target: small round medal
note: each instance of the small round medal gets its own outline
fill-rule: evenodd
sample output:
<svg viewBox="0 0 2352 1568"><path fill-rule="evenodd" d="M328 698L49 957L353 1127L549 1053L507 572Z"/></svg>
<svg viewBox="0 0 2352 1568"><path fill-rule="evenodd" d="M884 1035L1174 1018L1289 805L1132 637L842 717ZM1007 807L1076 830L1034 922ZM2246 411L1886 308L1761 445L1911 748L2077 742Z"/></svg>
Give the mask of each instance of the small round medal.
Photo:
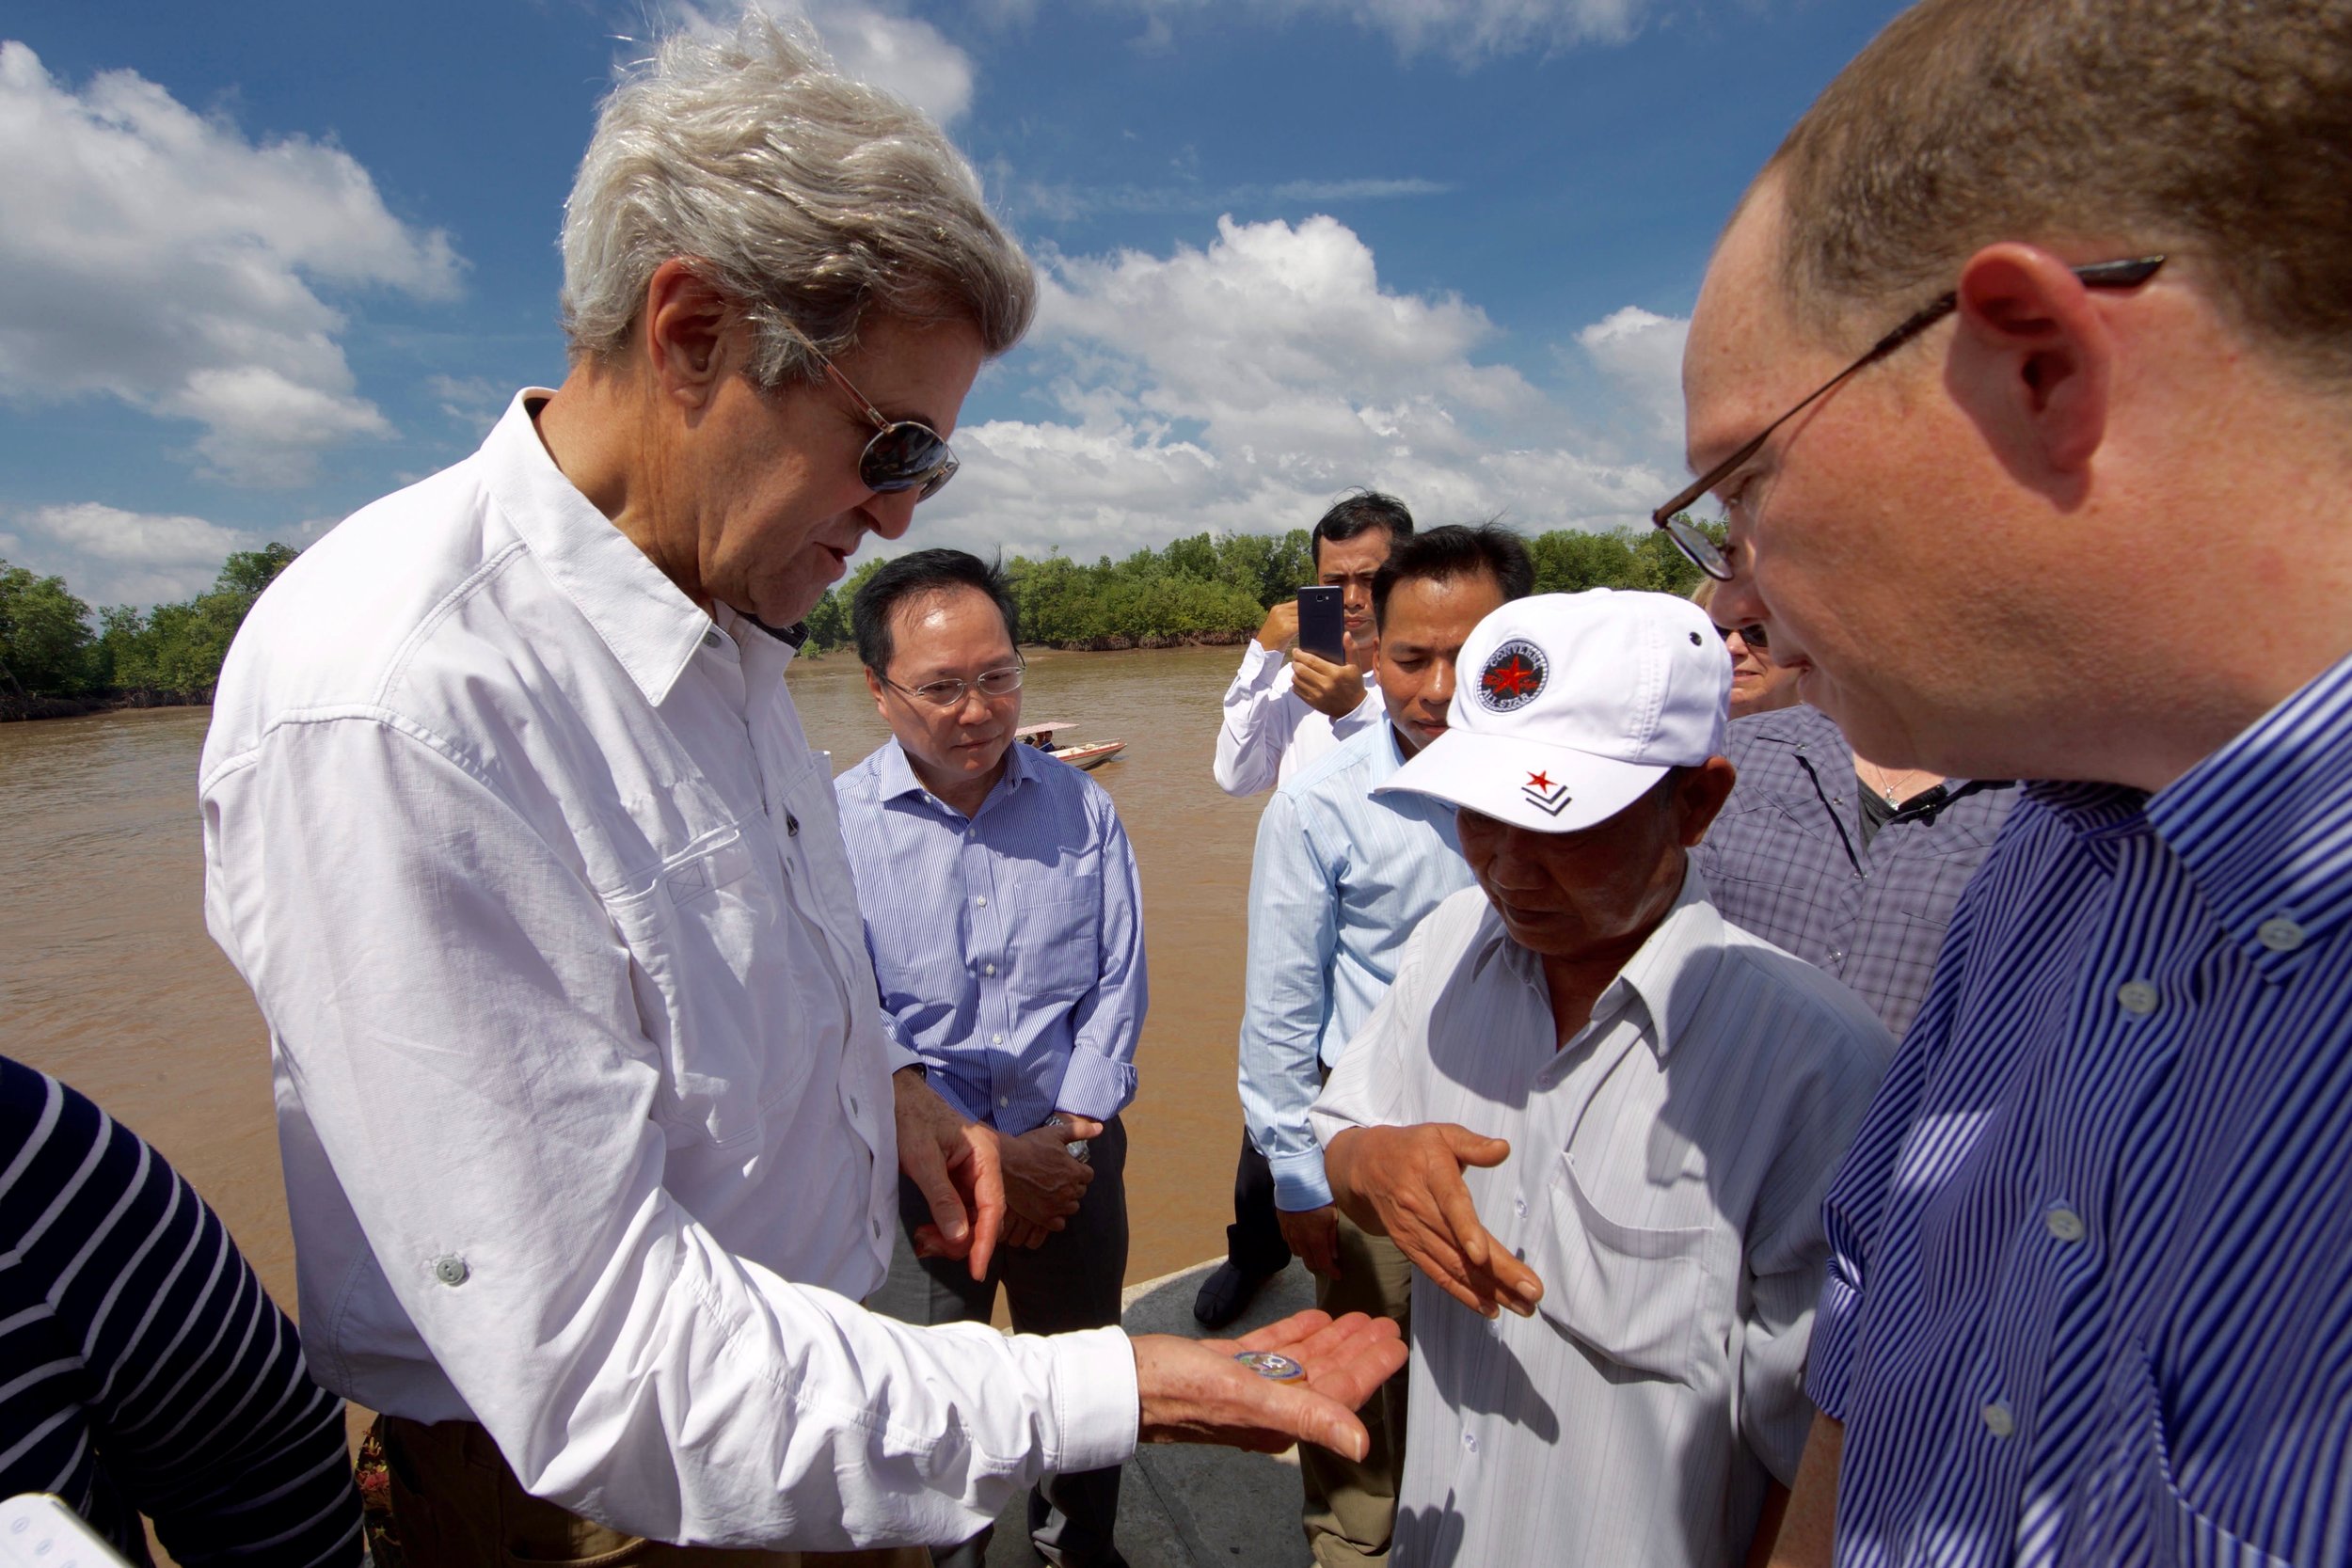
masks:
<svg viewBox="0 0 2352 1568"><path fill-rule="evenodd" d="M1240 1352L1233 1358L1261 1376L1277 1381L1294 1381L1307 1377L1306 1368L1293 1358L1273 1352Z"/></svg>

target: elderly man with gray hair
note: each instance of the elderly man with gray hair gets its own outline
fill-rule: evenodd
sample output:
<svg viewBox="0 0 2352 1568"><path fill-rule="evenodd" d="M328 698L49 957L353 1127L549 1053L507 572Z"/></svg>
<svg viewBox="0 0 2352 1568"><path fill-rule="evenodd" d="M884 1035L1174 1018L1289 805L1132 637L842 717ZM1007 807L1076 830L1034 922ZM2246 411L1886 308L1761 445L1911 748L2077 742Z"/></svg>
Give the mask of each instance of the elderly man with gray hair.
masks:
<svg viewBox="0 0 2352 1568"><path fill-rule="evenodd" d="M832 790L782 683L804 615L869 532L895 539L956 468L946 439L980 363L1020 338L1034 306L1029 265L984 210L970 167L917 113L826 70L796 39L754 13L730 41L674 40L608 101L566 210L564 311L572 365L561 388L522 390L474 457L358 513L306 555L255 608L224 669L201 775L210 928L252 987L269 1026L308 1353L322 1383L382 1414L398 1543L412 1563L677 1559L662 1543L736 1548L735 1560L965 1539L1042 1473L1120 1465L1140 1436L1364 1448L1352 1409L1403 1361L1391 1328L1307 1315L1228 1346L1095 1331L1048 1339L894 1323L860 1308L885 1273L902 1169L930 1204L924 1242L984 1271L1005 1205L993 1135L952 1112L883 1037Z"/></svg>

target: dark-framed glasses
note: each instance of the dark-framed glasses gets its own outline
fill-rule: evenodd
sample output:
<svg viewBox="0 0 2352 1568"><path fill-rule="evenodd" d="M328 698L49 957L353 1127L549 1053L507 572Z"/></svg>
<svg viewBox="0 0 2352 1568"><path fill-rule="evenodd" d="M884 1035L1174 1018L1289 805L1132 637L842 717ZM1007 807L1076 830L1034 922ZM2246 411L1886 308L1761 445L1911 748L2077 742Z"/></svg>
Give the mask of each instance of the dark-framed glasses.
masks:
<svg viewBox="0 0 2352 1568"><path fill-rule="evenodd" d="M1025 672L1024 662L1017 661L1013 664L986 671L968 680L958 678L943 678L909 688L881 676L883 682L898 691L941 708L952 708L961 705L968 690L977 689L984 699L993 700L1008 696L1022 688Z"/></svg>
<svg viewBox="0 0 2352 1568"><path fill-rule="evenodd" d="M1727 582L1734 575L1728 557L1699 523L1686 515L1688 508L1750 461L1782 425L1860 371L1883 358L1957 309L1957 292L1947 292L1914 313L1871 345L1862 356L1773 420L1754 437L1653 512L1653 526L1666 531L1689 561L1712 578ZM2134 287L2153 277L2168 258L2155 256L2087 264L2070 269L2088 288L2120 289Z"/></svg>
<svg viewBox="0 0 2352 1568"><path fill-rule="evenodd" d="M934 495L955 475L960 466L946 439L925 422L888 420L806 336L787 323L779 324L818 360L826 376L877 429L859 457L859 477L867 489L880 495L917 490L917 501Z"/></svg>

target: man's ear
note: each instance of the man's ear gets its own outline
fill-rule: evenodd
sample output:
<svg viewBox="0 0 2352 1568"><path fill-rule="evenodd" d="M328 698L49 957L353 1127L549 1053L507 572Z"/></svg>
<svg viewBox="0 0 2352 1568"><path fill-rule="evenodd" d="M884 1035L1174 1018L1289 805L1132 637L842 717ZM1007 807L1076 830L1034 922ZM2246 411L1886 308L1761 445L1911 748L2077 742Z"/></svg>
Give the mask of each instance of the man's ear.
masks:
<svg viewBox="0 0 2352 1568"><path fill-rule="evenodd" d="M884 691L876 673L870 667L862 667L862 672L868 689L874 700L878 712L887 719L888 715L884 706Z"/></svg>
<svg viewBox="0 0 2352 1568"><path fill-rule="evenodd" d="M730 357L729 333L739 318L726 296L680 257L662 262L648 281L641 320L642 346L661 396L694 410L706 405L721 382L735 370Z"/></svg>
<svg viewBox="0 0 2352 1568"><path fill-rule="evenodd" d="M1684 770L1676 789L1675 808L1680 817L1678 839L1685 848L1697 847L1728 799L1737 778L1735 767L1727 758L1719 755Z"/></svg>
<svg viewBox="0 0 2352 1568"><path fill-rule="evenodd" d="M1946 376L1950 391L1984 433L1989 444L2019 481L2068 501L2080 488L2105 434L2116 368L2117 342L2091 292L2059 258L2032 245L2003 242L1981 249L1964 264L1957 289L1959 329Z"/></svg>

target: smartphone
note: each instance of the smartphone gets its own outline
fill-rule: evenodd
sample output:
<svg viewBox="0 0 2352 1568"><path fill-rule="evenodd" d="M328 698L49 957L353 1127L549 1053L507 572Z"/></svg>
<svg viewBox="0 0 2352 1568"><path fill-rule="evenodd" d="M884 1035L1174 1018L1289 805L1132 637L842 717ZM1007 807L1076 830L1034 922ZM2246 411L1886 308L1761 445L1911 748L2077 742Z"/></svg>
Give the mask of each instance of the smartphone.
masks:
<svg viewBox="0 0 2352 1568"><path fill-rule="evenodd" d="M1334 664L1347 662L1344 627L1343 589L1338 586L1310 585L1299 588L1297 595L1298 618L1298 647Z"/></svg>
<svg viewBox="0 0 2352 1568"><path fill-rule="evenodd" d="M48 1494L27 1493L0 1502L0 1564L8 1568L128 1568L124 1559L59 1498Z"/></svg>

